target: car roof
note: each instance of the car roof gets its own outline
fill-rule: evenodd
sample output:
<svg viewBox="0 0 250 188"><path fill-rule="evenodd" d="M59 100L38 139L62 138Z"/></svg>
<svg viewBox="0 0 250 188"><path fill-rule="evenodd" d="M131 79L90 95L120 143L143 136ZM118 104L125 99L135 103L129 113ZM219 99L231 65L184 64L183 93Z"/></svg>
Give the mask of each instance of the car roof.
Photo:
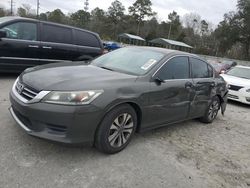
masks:
<svg viewBox="0 0 250 188"><path fill-rule="evenodd" d="M43 23L48 24L52 24L58 26L69 28L83 31L93 34L97 36L100 36L97 33L87 30L81 28L75 27L68 25L61 24L53 22L39 20L37 19L27 18L16 16L6 16L8 17L3 17L7 19L6 21L8 22L11 21L15 20L22 21L34 21Z"/></svg>

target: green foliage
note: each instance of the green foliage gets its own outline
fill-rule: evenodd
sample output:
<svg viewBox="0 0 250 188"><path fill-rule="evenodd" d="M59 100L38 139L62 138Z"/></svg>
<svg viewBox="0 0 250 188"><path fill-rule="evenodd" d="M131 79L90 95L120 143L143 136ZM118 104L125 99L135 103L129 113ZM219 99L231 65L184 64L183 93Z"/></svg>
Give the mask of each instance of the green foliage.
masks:
<svg viewBox="0 0 250 188"><path fill-rule="evenodd" d="M89 26L91 16L90 13L83 10L78 10L78 11L70 15L70 18L71 24L77 27L86 28L88 28L88 24Z"/></svg>
<svg viewBox="0 0 250 188"><path fill-rule="evenodd" d="M146 17L150 17L155 15L156 13L155 14L152 10L152 2L149 0L136 0L136 1L133 5L129 7L129 12L132 17L136 20L138 24L138 28L137 33L139 36L140 32L140 26L142 22L143 22Z"/></svg>
<svg viewBox="0 0 250 188"><path fill-rule="evenodd" d="M64 13L59 9L55 9L54 11L48 13L48 20L52 22L61 23L66 23L66 17Z"/></svg>

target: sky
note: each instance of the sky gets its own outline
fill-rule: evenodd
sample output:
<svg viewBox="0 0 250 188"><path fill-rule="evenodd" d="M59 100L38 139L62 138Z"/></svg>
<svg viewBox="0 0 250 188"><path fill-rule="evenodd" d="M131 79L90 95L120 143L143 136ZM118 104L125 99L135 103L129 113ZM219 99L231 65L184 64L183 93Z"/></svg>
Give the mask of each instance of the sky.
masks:
<svg viewBox="0 0 250 188"><path fill-rule="evenodd" d="M152 4L153 11L157 12L158 17L157 17L159 21L166 21L168 18L168 14L174 10L180 15L182 16L188 13L196 13L200 15L204 19L210 22L215 25L216 25L223 20L223 15L230 11L235 11L236 9L237 0L151 0ZM40 0L41 8L41 12L45 12L53 10L59 8L65 13L69 13L74 12L80 9L83 9L85 0ZM107 10L110 5L114 0L89 0L90 5L89 6L90 10L91 10L97 7ZM36 0L14 0L15 8L19 7L23 4L30 4L34 10L36 7ZM136 0L119 0L127 8L133 4ZM10 6L10 0L1 0L0 7L9 8Z"/></svg>

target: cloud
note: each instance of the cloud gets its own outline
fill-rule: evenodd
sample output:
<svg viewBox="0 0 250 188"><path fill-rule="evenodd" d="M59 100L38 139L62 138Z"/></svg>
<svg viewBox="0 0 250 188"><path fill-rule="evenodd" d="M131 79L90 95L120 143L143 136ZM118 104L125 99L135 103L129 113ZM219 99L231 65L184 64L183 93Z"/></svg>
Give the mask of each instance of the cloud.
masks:
<svg viewBox="0 0 250 188"><path fill-rule="evenodd" d="M158 17L160 21L167 20L168 14L174 10L180 15L182 16L187 13L194 12L199 14L202 18L207 20L212 23L217 24L223 19L223 15L228 12L236 9L237 0L211 0L207 1L203 0L160 0L151 0L153 4L153 10L158 13ZM66 13L70 13L84 8L84 0L72 0L68 1L56 0L40 0L41 6L41 12L50 11L59 8ZM103 8L101 9L107 10L113 0L89 0L90 6L90 11L96 7ZM36 6L36 0L15 0L15 7L20 7L23 3L32 5L35 10ZM120 0L123 4L127 8L133 4L136 0ZM1 0L0 6L5 6L7 9L10 5L9 0Z"/></svg>

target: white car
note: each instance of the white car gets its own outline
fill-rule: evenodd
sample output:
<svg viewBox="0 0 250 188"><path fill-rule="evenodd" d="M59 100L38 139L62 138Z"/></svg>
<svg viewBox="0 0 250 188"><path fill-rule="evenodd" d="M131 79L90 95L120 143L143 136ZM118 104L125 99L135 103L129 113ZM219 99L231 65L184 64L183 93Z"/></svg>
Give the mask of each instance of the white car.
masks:
<svg viewBox="0 0 250 188"><path fill-rule="evenodd" d="M229 93L228 95L228 99L238 101L242 103L249 104L250 104L250 67L242 66L236 66L225 74L221 74L221 75L228 84Z"/></svg>

